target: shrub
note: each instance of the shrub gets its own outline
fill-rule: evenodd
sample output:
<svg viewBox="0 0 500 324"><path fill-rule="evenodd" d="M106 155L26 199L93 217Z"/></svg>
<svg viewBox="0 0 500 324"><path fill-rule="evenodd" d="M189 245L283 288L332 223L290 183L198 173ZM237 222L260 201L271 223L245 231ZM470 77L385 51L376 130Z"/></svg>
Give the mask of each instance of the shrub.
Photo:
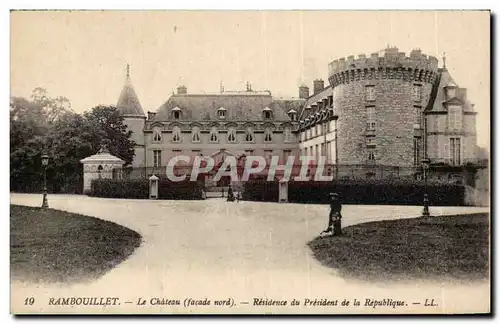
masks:
<svg viewBox="0 0 500 324"><path fill-rule="evenodd" d="M91 190L88 194L91 196L109 198L149 199L149 180L145 179L127 180L103 179L94 179L91 184ZM202 191L203 187L201 183L188 181L177 182L161 179L158 183L158 199L181 199L185 200L198 199L202 199Z"/></svg>
<svg viewBox="0 0 500 324"><path fill-rule="evenodd" d="M401 179L370 180L360 179L340 179L327 182L311 181L297 182L289 181L288 201L295 203L328 203L328 193L335 192L339 194L343 203L352 204L381 204L404 205L421 205L423 201L424 189L424 181L412 181ZM463 185L446 183L429 182L427 186L428 197L431 205L453 206L465 204L465 189ZM279 194L277 181L269 182L262 180L245 182L243 199L257 201L270 201L277 202Z"/></svg>
<svg viewBox="0 0 500 324"><path fill-rule="evenodd" d="M257 201L266 201L277 202L279 195L279 189L278 182L273 182L260 179L251 180L244 182L242 196L242 200Z"/></svg>
<svg viewBox="0 0 500 324"><path fill-rule="evenodd" d="M118 198L141 199L147 199L149 195L149 182L145 179L127 180L105 179L96 179L91 181L91 189L89 193L90 196L100 197L107 198Z"/></svg>

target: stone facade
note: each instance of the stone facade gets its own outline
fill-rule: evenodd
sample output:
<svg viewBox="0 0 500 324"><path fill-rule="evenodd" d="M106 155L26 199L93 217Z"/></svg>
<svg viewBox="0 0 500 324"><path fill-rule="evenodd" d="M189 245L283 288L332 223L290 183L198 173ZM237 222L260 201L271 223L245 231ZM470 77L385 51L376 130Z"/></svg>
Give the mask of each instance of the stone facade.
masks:
<svg viewBox="0 0 500 324"><path fill-rule="evenodd" d="M223 157L229 155L259 155L263 156L278 155L283 162L290 155L309 155L317 161L324 155L327 164L393 166L415 168L420 166L422 159L429 158L432 164L462 165L475 160L476 143L475 112L466 97L466 90L457 86L445 67L439 68L437 59L414 49L408 56L395 48L387 48L384 52L336 60L329 64L328 86L320 79L314 80L312 95L304 84L299 87L299 97L287 100L274 98L269 91L259 92L247 87L246 91L211 94L190 94L185 86L181 86L156 112L149 112L146 118L131 83L128 69L126 84L117 105L132 133L137 146L133 167L164 167L170 159L177 155Z"/></svg>

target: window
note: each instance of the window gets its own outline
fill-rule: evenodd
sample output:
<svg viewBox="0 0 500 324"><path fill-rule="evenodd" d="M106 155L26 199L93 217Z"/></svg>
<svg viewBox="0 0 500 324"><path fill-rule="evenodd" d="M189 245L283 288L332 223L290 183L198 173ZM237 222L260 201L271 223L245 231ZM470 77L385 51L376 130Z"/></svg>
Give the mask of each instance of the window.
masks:
<svg viewBox="0 0 500 324"><path fill-rule="evenodd" d="M285 126L284 133L284 141L287 142L291 142L292 140L292 133L291 128L287 126L286 128Z"/></svg>
<svg viewBox="0 0 500 324"><path fill-rule="evenodd" d="M272 110L269 108L267 107L263 109L263 115L265 120L269 120L272 119Z"/></svg>
<svg viewBox="0 0 500 324"><path fill-rule="evenodd" d="M415 166L419 166L421 163L420 150L421 152L420 143L420 139L418 138L414 138L413 141L413 165Z"/></svg>
<svg viewBox="0 0 500 324"><path fill-rule="evenodd" d="M153 142L157 142L155 143L161 142L162 137L161 132L162 131L158 128L154 128L153 133Z"/></svg>
<svg viewBox="0 0 500 324"><path fill-rule="evenodd" d="M367 137L366 140L366 145L369 146L374 146L376 145L375 141L375 137Z"/></svg>
<svg viewBox="0 0 500 324"><path fill-rule="evenodd" d="M266 128L265 130L264 139L264 143L265 141L267 143L272 142L272 130L270 128Z"/></svg>
<svg viewBox="0 0 500 324"><path fill-rule="evenodd" d="M172 133L172 141L175 142L180 142L181 136L181 131L179 126L174 126Z"/></svg>
<svg viewBox="0 0 500 324"><path fill-rule="evenodd" d="M212 127L211 131L210 132L210 142L218 142L218 131L216 127Z"/></svg>
<svg viewBox="0 0 500 324"><path fill-rule="evenodd" d="M375 162L375 148L373 147L369 148L368 149L368 158L367 158L369 162Z"/></svg>
<svg viewBox="0 0 500 324"><path fill-rule="evenodd" d="M283 159L285 163L290 155L291 157L291 150L283 150Z"/></svg>
<svg viewBox="0 0 500 324"><path fill-rule="evenodd" d="M174 155L174 156L178 156L181 155L182 151L183 150L172 150L172 151Z"/></svg>
<svg viewBox="0 0 500 324"><path fill-rule="evenodd" d="M269 163L271 159L272 155L272 150L264 150L264 156L266 160L267 163Z"/></svg>
<svg viewBox="0 0 500 324"><path fill-rule="evenodd" d="M192 135L191 133L192 138L192 142L200 142L200 128L196 126L192 128Z"/></svg>
<svg viewBox="0 0 500 324"><path fill-rule="evenodd" d="M250 127L249 126L246 130L245 135L245 141L248 142L253 142L253 137L254 139L253 133L253 129Z"/></svg>
<svg viewBox="0 0 500 324"><path fill-rule="evenodd" d="M365 89L365 93L366 101L375 101L375 87L373 86L366 86Z"/></svg>
<svg viewBox="0 0 500 324"><path fill-rule="evenodd" d="M161 165L161 150L154 150L153 153L153 166L156 167L160 167Z"/></svg>
<svg viewBox="0 0 500 324"><path fill-rule="evenodd" d="M419 85L414 85L413 87L412 96L412 100L416 102L420 102L421 100L421 86Z"/></svg>
<svg viewBox="0 0 500 324"><path fill-rule="evenodd" d="M252 156L254 152L254 150L248 149L249 150L245 150L245 155L248 156Z"/></svg>
<svg viewBox="0 0 500 324"><path fill-rule="evenodd" d="M447 88L447 95L448 99L450 99L454 97L455 97L456 92L456 88L454 87L451 87Z"/></svg>
<svg viewBox="0 0 500 324"><path fill-rule="evenodd" d="M226 117L226 109L222 107L221 106L218 110L218 117L221 119L225 119Z"/></svg>
<svg viewBox="0 0 500 324"><path fill-rule="evenodd" d="M228 142L232 143L236 142L236 130L233 128L229 128L228 133Z"/></svg>
<svg viewBox="0 0 500 324"><path fill-rule="evenodd" d="M174 107L176 108L172 109L173 118L176 120L180 119L181 117L181 109L178 107Z"/></svg>
<svg viewBox="0 0 500 324"><path fill-rule="evenodd" d="M449 126L450 130L454 131L458 131L462 130L462 111L461 107L457 106L450 106L448 109Z"/></svg>
<svg viewBox="0 0 500 324"><path fill-rule="evenodd" d="M375 107L371 106L367 107L366 106L367 118L367 130L375 130Z"/></svg>
<svg viewBox="0 0 500 324"><path fill-rule="evenodd" d="M461 145L460 138L450 138L450 146L451 164L454 165L460 165L461 163Z"/></svg>
<svg viewBox="0 0 500 324"><path fill-rule="evenodd" d="M290 113L289 111L289 115L292 121L295 121L296 119L296 113L295 111L291 111Z"/></svg>
<svg viewBox="0 0 500 324"><path fill-rule="evenodd" d="M415 118L414 129L421 129L422 127L422 110L421 106L414 106L415 110Z"/></svg>

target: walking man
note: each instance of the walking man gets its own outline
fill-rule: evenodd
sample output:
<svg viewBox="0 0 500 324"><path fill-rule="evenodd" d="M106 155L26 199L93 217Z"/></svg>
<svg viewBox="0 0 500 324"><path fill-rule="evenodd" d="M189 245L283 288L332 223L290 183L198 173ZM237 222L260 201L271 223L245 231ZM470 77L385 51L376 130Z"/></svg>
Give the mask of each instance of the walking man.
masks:
<svg viewBox="0 0 500 324"><path fill-rule="evenodd" d="M330 193L329 198L330 203L330 207L329 220L327 229L321 233L330 233L333 235L337 236L341 235L341 217L342 219L341 211L342 207L338 193Z"/></svg>

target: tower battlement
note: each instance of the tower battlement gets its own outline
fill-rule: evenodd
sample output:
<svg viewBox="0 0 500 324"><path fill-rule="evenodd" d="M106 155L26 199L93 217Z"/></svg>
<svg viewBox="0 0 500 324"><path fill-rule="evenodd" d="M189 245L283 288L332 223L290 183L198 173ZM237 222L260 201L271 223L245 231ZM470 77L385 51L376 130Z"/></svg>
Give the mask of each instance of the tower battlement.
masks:
<svg viewBox="0 0 500 324"><path fill-rule="evenodd" d="M415 49L410 52L408 57L405 52L400 52L397 47L388 47L380 53L373 53L368 57L363 54L357 56L351 55L346 58L342 58L332 61L329 65L329 81L332 86L342 83L363 79L380 78L395 78L421 81L422 82L433 82L437 73L438 67L438 59L432 56L428 56L422 53L421 49Z"/></svg>

